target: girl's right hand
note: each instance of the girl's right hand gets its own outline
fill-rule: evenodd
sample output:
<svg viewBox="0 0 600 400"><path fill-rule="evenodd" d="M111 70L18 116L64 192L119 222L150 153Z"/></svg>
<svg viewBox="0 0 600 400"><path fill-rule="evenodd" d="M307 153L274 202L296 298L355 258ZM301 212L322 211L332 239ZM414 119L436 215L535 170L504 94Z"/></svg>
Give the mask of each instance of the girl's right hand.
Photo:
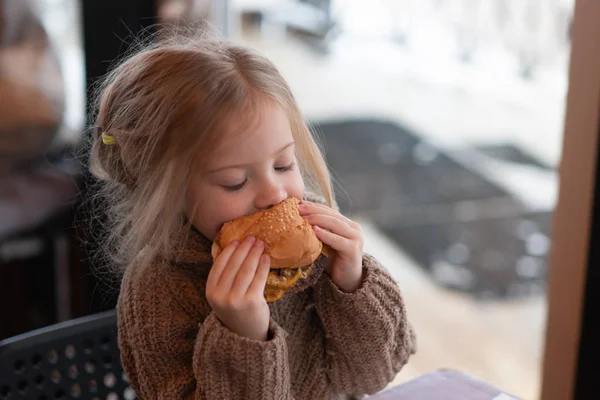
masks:
<svg viewBox="0 0 600 400"><path fill-rule="evenodd" d="M251 236L240 243L236 242L229 244L215 260L208 277L206 289L206 296L209 304L221 322L231 331L241 336L256 340L267 340L270 316L270 311L264 296L264 290L269 272L270 260L268 256L263 254L264 244Z"/></svg>

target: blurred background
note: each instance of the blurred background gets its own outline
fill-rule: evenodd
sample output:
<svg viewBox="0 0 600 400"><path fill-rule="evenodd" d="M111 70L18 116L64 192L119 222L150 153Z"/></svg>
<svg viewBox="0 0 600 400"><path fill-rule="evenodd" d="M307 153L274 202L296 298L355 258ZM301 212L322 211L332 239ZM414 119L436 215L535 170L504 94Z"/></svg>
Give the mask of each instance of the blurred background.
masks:
<svg viewBox="0 0 600 400"><path fill-rule="evenodd" d="M209 21L220 29L224 37L254 47L271 59L288 80L308 121L321 140L336 181L336 191L342 211L363 224L366 237L366 251L378 257L400 283L419 339L419 352L395 379L392 386L441 367L461 370L525 399L538 399L546 309L545 288L551 224L557 189L556 170L560 160L570 44L570 29L574 0L369 0L144 0L89 2L74 0L0 0L0 314L7 316L0 327L0 340L26 331L113 307L117 293L106 290L106 284L93 276L76 211L90 179L74 159L85 131L92 84L105 73L111 62L127 49L128 37L161 22L175 25L185 20Z"/></svg>

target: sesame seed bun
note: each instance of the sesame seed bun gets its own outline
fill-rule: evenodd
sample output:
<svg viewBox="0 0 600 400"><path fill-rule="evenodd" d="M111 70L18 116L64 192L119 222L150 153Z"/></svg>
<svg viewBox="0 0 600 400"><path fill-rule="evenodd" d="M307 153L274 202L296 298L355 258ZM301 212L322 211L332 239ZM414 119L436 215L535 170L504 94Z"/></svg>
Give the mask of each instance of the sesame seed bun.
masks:
<svg viewBox="0 0 600 400"><path fill-rule="evenodd" d="M265 254L269 255L271 260L270 271L265 290L266 301L275 301L288 291L300 291L315 283L322 272L325 261L322 256L319 263L315 263L323 251L323 244L317 237L311 225L301 217L298 207L301 200L291 197L281 203L268 209L225 223L218 234L212 246L212 256L215 260L225 247L235 240L240 241L251 235L265 243Z"/></svg>

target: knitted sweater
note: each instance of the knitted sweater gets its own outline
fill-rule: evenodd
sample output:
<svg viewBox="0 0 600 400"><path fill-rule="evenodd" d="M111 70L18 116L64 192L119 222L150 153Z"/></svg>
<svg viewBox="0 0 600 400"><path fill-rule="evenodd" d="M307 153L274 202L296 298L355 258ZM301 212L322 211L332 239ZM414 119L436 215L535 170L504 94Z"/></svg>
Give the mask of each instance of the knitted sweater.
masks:
<svg viewBox="0 0 600 400"><path fill-rule="evenodd" d="M407 320L405 306L397 284L373 257L365 255L363 259L364 278L361 289L349 294L342 293L325 273L314 286L300 293L287 293L282 299L270 304L271 316L269 341L257 341L239 336L225 328L210 308L205 296L205 286L210 267L210 241L193 229L182 246L176 260L162 260L146 265L135 265L127 270L123 278L118 304L119 343L123 365L131 385L141 399L331 399L340 394L362 395L376 393L388 384L416 350L415 336Z"/></svg>

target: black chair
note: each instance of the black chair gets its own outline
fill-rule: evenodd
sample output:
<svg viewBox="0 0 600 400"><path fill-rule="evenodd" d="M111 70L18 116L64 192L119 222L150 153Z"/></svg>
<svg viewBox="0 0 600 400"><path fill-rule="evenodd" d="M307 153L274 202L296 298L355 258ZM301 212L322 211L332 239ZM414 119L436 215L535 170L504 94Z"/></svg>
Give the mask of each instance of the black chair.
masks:
<svg viewBox="0 0 600 400"><path fill-rule="evenodd" d="M117 341L116 310L109 311L64 322L0 341L0 400L10 399L47 400L55 399L130 400L137 398L134 390L129 386L120 361L120 354Z"/></svg>

